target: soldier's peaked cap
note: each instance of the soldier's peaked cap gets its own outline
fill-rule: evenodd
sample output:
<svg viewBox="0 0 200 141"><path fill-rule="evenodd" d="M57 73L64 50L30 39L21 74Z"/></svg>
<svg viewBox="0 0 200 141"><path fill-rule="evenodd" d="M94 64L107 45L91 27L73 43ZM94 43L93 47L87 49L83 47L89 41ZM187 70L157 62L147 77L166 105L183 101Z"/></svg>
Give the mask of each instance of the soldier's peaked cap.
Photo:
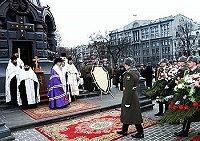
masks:
<svg viewBox="0 0 200 141"><path fill-rule="evenodd" d="M187 57L183 56L182 56L180 57L179 57L178 61L181 62L187 62Z"/></svg>
<svg viewBox="0 0 200 141"><path fill-rule="evenodd" d="M134 59L130 57L126 58L125 57L124 64L125 64L129 66L135 66L135 62L136 63Z"/></svg>
<svg viewBox="0 0 200 141"><path fill-rule="evenodd" d="M168 63L168 60L165 58L164 58L160 60L159 64L164 63Z"/></svg>
<svg viewBox="0 0 200 141"><path fill-rule="evenodd" d="M198 63L198 57L194 56L189 56L187 60L187 62L190 61L197 63Z"/></svg>

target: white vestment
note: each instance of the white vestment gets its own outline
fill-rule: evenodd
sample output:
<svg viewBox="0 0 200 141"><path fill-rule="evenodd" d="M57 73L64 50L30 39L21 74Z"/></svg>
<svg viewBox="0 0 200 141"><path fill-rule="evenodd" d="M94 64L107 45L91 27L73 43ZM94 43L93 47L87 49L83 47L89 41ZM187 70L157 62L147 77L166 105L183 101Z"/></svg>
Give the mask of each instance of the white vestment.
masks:
<svg viewBox="0 0 200 141"><path fill-rule="evenodd" d="M6 102L10 102L11 100L10 85L11 80L15 75L17 80L18 80L19 74L21 70L19 66L17 65L16 67L13 63L9 62L7 67L6 70L6 77L5 86L5 90ZM19 89L15 90L17 91L17 98L19 95Z"/></svg>
<svg viewBox="0 0 200 141"><path fill-rule="evenodd" d="M59 76L62 84L63 86L64 91L66 94L66 80L62 70L62 67L56 64L53 66L53 68Z"/></svg>
<svg viewBox="0 0 200 141"><path fill-rule="evenodd" d="M17 66L18 66L22 68L24 67L24 62L19 58L17 58ZM9 64L12 63L10 58L9 63Z"/></svg>
<svg viewBox="0 0 200 141"><path fill-rule="evenodd" d="M30 67L28 71L26 71L23 69L22 68L19 74L18 81L17 80L18 84L17 86L19 87L19 86L21 82L21 81L25 80L25 86L27 97L28 105L33 104L39 103L40 101L39 89L40 85L37 77L34 71L33 71ZM18 95L17 99L19 107L21 104L22 106L22 101L20 97L20 95ZM37 84L37 95L35 98L35 93L34 82L37 82L38 86Z"/></svg>
<svg viewBox="0 0 200 141"><path fill-rule="evenodd" d="M79 81L77 81L81 79L80 78L79 73L74 64L71 64L65 63L65 66L63 68L64 74L66 71L68 76L67 79L67 84L70 85L71 90L71 94L72 96L77 95L79 95L79 90L78 85L79 87Z"/></svg>

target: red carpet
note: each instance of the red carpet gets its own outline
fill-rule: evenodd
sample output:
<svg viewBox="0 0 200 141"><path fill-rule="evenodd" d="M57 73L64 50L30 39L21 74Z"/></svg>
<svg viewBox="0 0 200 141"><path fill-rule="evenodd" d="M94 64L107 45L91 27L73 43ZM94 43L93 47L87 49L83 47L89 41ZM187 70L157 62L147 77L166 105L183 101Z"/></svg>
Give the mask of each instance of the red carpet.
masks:
<svg viewBox="0 0 200 141"><path fill-rule="evenodd" d="M194 131L196 130L192 130L192 132L191 130L188 136L189 137L179 137L174 141L200 141L200 135L197 134L199 133Z"/></svg>
<svg viewBox="0 0 200 141"><path fill-rule="evenodd" d="M113 141L117 139L123 137L117 134L116 135L116 131L121 130L122 125L120 121L120 111L115 109L116 110L111 110L94 114L92 115L82 117L57 123L55 123L50 125L46 125L41 127L37 127L36 130L38 131L48 138L49 140L54 141L75 141L73 140L82 141L86 141L90 140L95 141ZM144 122L143 125L144 128L155 125L158 122L146 117L143 117ZM129 126L129 133L132 133L136 131L135 127L136 126L133 125Z"/></svg>
<svg viewBox="0 0 200 141"><path fill-rule="evenodd" d="M72 102L68 107L60 109L51 109L47 106L49 105L44 105L37 107L39 108L24 110L22 111L31 117L37 120L45 118L54 117L52 116L57 116L65 114L69 114L70 113L81 111L93 108L95 108L99 107L99 105L93 104L86 102L82 102L76 101L78 102Z"/></svg>

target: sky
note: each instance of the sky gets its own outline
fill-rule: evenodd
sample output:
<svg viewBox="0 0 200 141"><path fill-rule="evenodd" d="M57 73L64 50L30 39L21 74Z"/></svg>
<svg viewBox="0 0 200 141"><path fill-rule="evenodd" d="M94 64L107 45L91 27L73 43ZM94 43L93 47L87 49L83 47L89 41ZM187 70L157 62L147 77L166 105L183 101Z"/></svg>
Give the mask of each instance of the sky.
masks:
<svg viewBox="0 0 200 141"><path fill-rule="evenodd" d="M193 19L193 21L200 22L200 8L198 0L40 0L42 6L48 5L54 17L56 27L60 34L62 38L62 44L66 47L74 47L78 45L87 44L89 43L89 36L100 31L103 35L106 31L110 31L121 28L136 20L153 20L173 15L181 14L189 18Z"/></svg>

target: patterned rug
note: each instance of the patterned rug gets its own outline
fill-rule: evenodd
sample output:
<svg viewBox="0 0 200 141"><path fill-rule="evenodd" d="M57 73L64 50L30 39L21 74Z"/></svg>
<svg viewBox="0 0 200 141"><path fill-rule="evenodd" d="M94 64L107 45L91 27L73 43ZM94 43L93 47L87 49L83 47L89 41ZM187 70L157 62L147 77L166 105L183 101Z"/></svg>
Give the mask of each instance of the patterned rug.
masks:
<svg viewBox="0 0 200 141"><path fill-rule="evenodd" d="M113 141L122 137L122 136L116 133L116 131L121 130L122 124L121 125L119 114L120 116L120 110L114 109L115 110L111 110L94 114L92 115L86 116L79 118L69 120L40 127L36 127L37 132L38 131L52 141L75 141L73 140L80 141ZM143 117L143 122L144 120L143 127L146 128L154 125L158 122L147 117ZM130 125L132 126L129 126L129 134L135 132L136 130L134 125Z"/></svg>
<svg viewBox="0 0 200 141"><path fill-rule="evenodd" d="M191 130L193 131L190 131L188 137L180 137L176 138L176 140L174 141L200 141L200 135L199 135L197 130L195 133L195 130Z"/></svg>
<svg viewBox="0 0 200 141"><path fill-rule="evenodd" d="M100 107L99 105L93 104L86 102L82 102L79 101L75 102L70 103L70 105L65 108L57 109L51 109L46 105L38 106L37 108L33 109L23 110L24 114L25 113L34 119L38 120L40 119L47 118L60 115L67 114L80 111L86 110L88 109Z"/></svg>

